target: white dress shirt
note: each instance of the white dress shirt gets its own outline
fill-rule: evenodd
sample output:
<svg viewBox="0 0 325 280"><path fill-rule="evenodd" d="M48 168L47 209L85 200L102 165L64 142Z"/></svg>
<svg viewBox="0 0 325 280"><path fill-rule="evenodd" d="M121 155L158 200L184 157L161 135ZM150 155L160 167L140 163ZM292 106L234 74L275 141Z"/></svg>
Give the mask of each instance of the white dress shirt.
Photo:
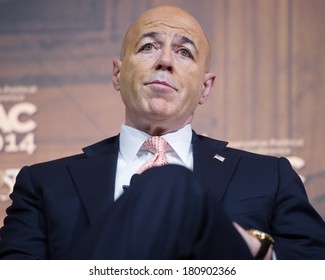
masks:
<svg viewBox="0 0 325 280"><path fill-rule="evenodd" d="M150 136L149 134L123 124L121 127L117 168L114 199L116 200L123 192L123 185L129 185L131 177L136 173L139 168L154 155L148 151L141 149L143 144ZM193 154L191 141L192 139L192 129L190 124L177 131L162 136L169 144L171 148L167 152L168 162L171 164L178 164L186 167L192 170L193 168Z"/></svg>

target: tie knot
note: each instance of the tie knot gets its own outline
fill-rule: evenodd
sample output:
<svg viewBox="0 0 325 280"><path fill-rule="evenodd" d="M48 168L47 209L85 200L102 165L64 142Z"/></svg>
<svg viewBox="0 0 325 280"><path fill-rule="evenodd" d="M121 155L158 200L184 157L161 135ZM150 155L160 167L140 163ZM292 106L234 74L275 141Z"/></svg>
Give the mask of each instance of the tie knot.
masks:
<svg viewBox="0 0 325 280"><path fill-rule="evenodd" d="M143 143L144 148L155 154L158 153L165 153L166 151L167 146L169 145L167 141L162 137L158 136L153 136L149 138Z"/></svg>

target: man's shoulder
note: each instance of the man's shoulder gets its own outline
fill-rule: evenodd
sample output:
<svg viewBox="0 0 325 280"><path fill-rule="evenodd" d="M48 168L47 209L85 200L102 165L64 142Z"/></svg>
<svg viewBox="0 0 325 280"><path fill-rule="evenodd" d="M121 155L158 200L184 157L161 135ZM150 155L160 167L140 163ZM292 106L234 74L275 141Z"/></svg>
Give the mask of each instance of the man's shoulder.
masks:
<svg viewBox="0 0 325 280"><path fill-rule="evenodd" d="M197 134L197 139L199 139L205 145L207 145L211 147L216 147L221 148L222 151L227 154L246 158L250 159L271 160L278 160L279 158L272 155L261 154L250 151L249 150L239 149L231 146L231 142L229 142L222 140L216 139L202 135Z"/></svg>
<svg viewBox="0 0 325 280"><path fill-rule="evenodd" d="M83 159L95 156L105 155L111 151L113 146L115 146L115 145L117 141L118 137L117 135L100 141L90 145L83 148L81 152L49 160L33 164L30 167L33 169L40 169L47 168L51 167L51 168L64 166L75 161L79 161Z"/></svg>
<svg viewBox="0 0 325 280"><path fill-rule="evenodd" d="M194 145L196 143L204 144L202 145L214 147L219 149L223 149L229 144L227 143L229 142L216 139L204 135L196 134L193 130L193 141Z"/></svg>

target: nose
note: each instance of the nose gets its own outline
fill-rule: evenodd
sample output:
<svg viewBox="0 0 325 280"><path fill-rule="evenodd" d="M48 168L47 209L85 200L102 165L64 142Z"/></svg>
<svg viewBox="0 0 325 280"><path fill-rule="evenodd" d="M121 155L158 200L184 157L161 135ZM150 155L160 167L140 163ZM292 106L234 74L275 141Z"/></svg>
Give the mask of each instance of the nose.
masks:
<svg viewBox="0 0 325 280"><path fill-rule="evenodd" d="M156 70L159 70L172 72L174 67L173 66L173 60L172 53L171 49L167 48L163 48L162 50L161 48L161 52L157 60L155 67Z"/></svg>

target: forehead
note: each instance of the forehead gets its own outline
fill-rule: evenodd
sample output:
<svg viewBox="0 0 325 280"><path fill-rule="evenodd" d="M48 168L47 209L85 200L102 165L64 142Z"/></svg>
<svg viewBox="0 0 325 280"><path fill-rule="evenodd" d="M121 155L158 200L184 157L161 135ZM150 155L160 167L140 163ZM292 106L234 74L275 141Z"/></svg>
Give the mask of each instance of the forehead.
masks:
<svg viewBox="0 0 325 280"><path fill-rule="evenodd" d="M143 38L150 37L158 39L161 39L168 38L180 41L184 41L185 43L185 38L189 41L193 42L194 41L200 41L198 37L196 32L192 32L188 29L178 26L172 25L168 23L164 22L152 22L152 23L145 25L141 26L135 33L134 31L134 37L135 41L139 40Z"/></svg>
<svg viewBox="0 0 325 280"><path fill-rule="evenodd" d="M209 48L208 41L201 27L194 17L189 14L183 10L172 7L163 7L150 10L141 15L133 24L128 31L125 37L124 43L124 47L126 47L131 44L131 45L138 41L145 33L154 32L174 37L177 36L184 36L188 38L194 42L201 47L205 47Z"/></svg>

